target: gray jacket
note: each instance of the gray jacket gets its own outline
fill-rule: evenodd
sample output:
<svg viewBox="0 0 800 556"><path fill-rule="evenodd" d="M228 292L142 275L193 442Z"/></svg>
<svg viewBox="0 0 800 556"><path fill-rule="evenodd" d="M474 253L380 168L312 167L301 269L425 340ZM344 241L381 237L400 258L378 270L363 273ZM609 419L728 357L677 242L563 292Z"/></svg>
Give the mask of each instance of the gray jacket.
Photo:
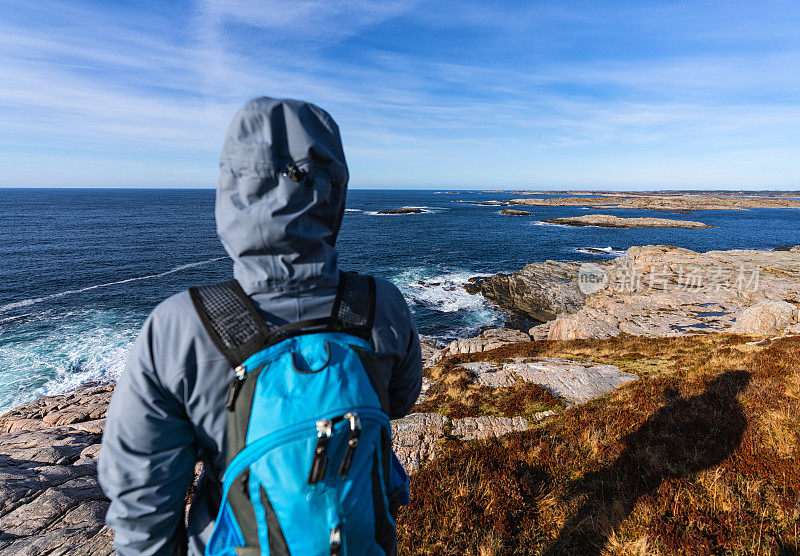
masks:
<svg viewBox="0 0 800 556"><path fill-rule="evenodd" d="M233 373L206 333L186 291L160 303L145 322L113 395L104 435L99 466L100 483L111 501L106 523L114 530L116 550L122 555L174 554L188 538L189 554L202 554L216 514L216 483L224 470L225 397ZM328 114L316 106L299 101L258 98L243 105L229 127L220 162L221 175L217 192L216 215L218 234L233 262L233 274L269 322L276 325L330 315L339 275L334 245L344 211L348 174L337 125ZM404 299L392 283L376 278L376 310L372 340L390 396L391 418L407 415L419 393L423 373L418 335ZM183 531L185 502L198 460L208 466L193 495L187 531Z"/></svg>

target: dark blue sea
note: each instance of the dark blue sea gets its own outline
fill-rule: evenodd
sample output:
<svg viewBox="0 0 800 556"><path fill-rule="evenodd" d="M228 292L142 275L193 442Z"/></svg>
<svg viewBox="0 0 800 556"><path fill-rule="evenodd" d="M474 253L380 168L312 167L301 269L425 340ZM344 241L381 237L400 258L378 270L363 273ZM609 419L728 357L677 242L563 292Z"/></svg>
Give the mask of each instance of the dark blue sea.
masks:
<svg viewBox="0 0 800 556"><path fill-rule="evenodd" d="M126 354L147 314L161 300L192 285L228 280L232 266L214 232L214 190L27 190L0 189L0 411L47 393L63 392L87 380L116 378L124 367ZM341 267L389 278L404 292L422 334L445 340L474 334L484 327L503 323L506 317L477 296L468 295L461 287L470 276L517 270L530 261L550 259L590 261L619 255L631 245L670 244L701 251L716 249L770 249L778 246L800 244L800 210L700 211L686 217L719 227L705 230L573 228L540 224L541 219L588 213L580 207L530 207L531 217L500 216L500 206L477 206L475 202L510 199L509 193L351 190L338 244ZM427 213L386 216L376 214L377 210L421 206ZM615 210L618 216L672 216L668 213L637 210ZM605 248L607 255L584 252L586 247Z"/></svg>

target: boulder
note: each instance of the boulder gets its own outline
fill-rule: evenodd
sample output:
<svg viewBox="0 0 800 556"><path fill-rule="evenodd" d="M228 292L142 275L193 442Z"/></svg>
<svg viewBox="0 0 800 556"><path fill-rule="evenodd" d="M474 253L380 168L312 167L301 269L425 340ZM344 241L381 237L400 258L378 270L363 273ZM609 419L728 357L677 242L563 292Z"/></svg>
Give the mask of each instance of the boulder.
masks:
<svg viewBox="0 0 800 556"><path fill-rule="evenodd" d="M535 321L544 322L554 319L559 314L576 312L584 305L585 295L580 291L578 283L580 263L573 262L546 261L527 265L521 270L512 274L499 274L489 277L479 277L471 279L466 289L472 293L480 293L488 300L495 303L502 309L522 315Z"/></svg>
<svg viewBox="0 0 800 556"><path fill-rule="evenodd" d="M616 336L621 333L619 328L608 322L584 313L563 315L556 318L550 325L547 336L547 340L561 340L584 339L592 338L597 339L602 339Z"/></svg>
<svg viewBox="0 0 800 556"><path fill-rule="evenodd" d="M767 300L745 309L738 316L730 331L735 333L746 334L766 335L779 334L797 322L798 312L797 306L782 300Z"/></svg>

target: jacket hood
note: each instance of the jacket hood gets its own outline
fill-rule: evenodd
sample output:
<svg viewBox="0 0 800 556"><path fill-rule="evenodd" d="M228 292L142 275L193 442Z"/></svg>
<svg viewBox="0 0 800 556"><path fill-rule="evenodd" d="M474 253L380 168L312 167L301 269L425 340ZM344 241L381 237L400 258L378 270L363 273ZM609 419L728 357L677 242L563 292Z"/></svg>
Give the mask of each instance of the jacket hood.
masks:
<svg viewBox="0 0 800 556"><path fill-rule="evenodd" d="M234 262L234 276L248 294L270 291L302 290L310 286L320 287L333 286L338 282L337 257L334 247L344 211L348 173L338 126L327 112L314 105L303 101L262 97L248 101L235 115L228 129L220 161L220 176L216 200L217 232L226 250Z"/></svg>

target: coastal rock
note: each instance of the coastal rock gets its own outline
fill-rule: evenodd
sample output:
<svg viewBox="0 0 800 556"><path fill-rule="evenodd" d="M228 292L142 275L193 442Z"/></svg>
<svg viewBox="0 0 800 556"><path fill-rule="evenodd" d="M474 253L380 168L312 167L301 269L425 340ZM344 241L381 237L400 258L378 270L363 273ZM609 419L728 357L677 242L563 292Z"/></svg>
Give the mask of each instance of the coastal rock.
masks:
<svg viewBox="0 0 800 556"><path fill-rule="evenodd" d="M602 319L587 313L578 313L559 316L555 320L551 322L547 335L547 340L561 340L584 339L594 338L595 339L602 339L616 336L620 334L619 324L614 317L607 315L605 319Z"/></svg>
<svg viewBox="0 0 800 556"><path fill-rule="evenodd" d="M85 430L89 432L102 433L102 425L97 429L97 423L91 423L105 418L108 406L113 390L113 386L108 384L86 383L76 390L67 394L41 397L33 402L14 409L0 416L0 434L5 433L39 429L65 425L70 425L74 428L85 428L90 427L97 430Z"/></svg>
<svg viewBox="0 0 800 556"><path fill-rule="evenodd" d="M485 296L507 310L530 316L535 312L539 319L551 322L546 334L549 340L613 337L621 333L657 337L716 332L744 331L743 324L732 328L737 315L742 322L752 317L742 315L744 310L764 301L800 302L800 251L770 251L738 250L701 253L671 246L643 246L629 248L624 256L595 263L560 263L560 272L555 270L553 261L527 264L522 270L510 275L500 274L475 281ZM559 308L555 302L548 305L553 292L559 292L560 298L572 301ZM534 338L541 338L545 328L537 326L530 330ZM593 277L591 282L584 281L586 276Z"/></svg>
<svg viewBox="0 0 800 556"><path fill-rule="evenodd" d="M56 427L47 429L30 430L0 435L0 552L8 554L78 554L81 547L91 543L94 548L85 554L102 555L111 553L111 542L99 542L97 536L104 527L104 519L108 503L97 482L96 457L90 457L93 445L99 448L100 436L75 430L69 427Z"/></svg>
<svg viewBox="0 0 800 556"><path fill-rule="evenodd" d="M447 420L444 416L438 413L415 413L402 418L391 421L393 447L396 455L407 471L411 472L417 469L424 463L434 458L439 440L444 437Z"/></svg>
<svg viewBox="0 0 800 556"><path fill-rule="evenodd" d="M613 208L682 211L713 210L747 210L751 208L800 208L800 200L790 196L766 195L753 196L733 195L707 195L684 193L678 194L636 193L622 194L596 193L591 196L554 197L550 198L516 198L509 201L513 204L527 206L577 206ZM522 194L531 194L531 192L518 192Z"/></svg>
<svg viewBox="0 0 800 556"><path fill-rule="evenodd" d="M489 329L484 331L476 337L463 339L457 339L431 357L429 361L431 365L435 364L445 358L453 355L460 354L478 353L495 349L506 344L519 342L530 341L530 336L524 332L512 329L499 328L501 329Z"/></svg>
<svg viewBox="0 0 800 556"><path fill-rule="evenodd" d="M505 310L522 315L539 322L545 322L553 319L559 314L576 312L584 305L585 295L580 291L578 283L580 263L574 262L544 261L546 262L528 264L521 270L512 274L497 274L490 277L480 277L471 279L468 289L471 293L479 293Z"/></svg>
<svg viewBox="0 0 800 556"><path fill-rule="evenodd" d="M549 321L538 325L536 325L530 328L529 333L530 336L533 341L547 340L551 326L553 321Z"/></svg>
<svg viewBox="0 0 800 556"><path fill-rule="evenodd" d="M385 210L377 211L377 214L384 215L390 215L413 214L419 214L429 212L423 209L417 208L402 208L398 209Z"/></svg>
<svg viewBox="0 0 800 556"><path fill-rule="evenodd" d="M424 337L420 336L420 343L423 362L423 366L427 367L433 364L431 361L445 346L440 342L432 338Z"/></svg>
<svg viewBox="0 0 800 556"><path fill-rule="evenodd" d="M515 216L529 216L533 213L531 213L527 211L515 209L505 209L500 211L500 214L504 215Z"/></svg>
<svg viewBox="0 0 800 556"><path fill-rule="evenodd" d="M639 379L636 375L624 372L614 365L606 365L589 362L574 361L561 358L535 358L530 361L521 361L504 363L484 362L473 362L460 365L476 374L478 383L491 387L500 387L509 386L518 381L534 383L547 389L570 404L582 404L601 396L627 383Z"/></svg>
<svg viewBox="0 0 800 556"><path fill-rule="evenodd" d="M504 435L511 432L528 430L529 422L524 417L505 417L491 416L469 417L450 420L438 413L413 413L404 418L391 421L394 450L399 460L409 473L416 471L425 463L432 460L436 455L440 441L449 435L464 441L468 441Z"/></svg>
<svg viewBox="0 0 800 556"><path fill-rule="evenodd" d="M634 228L651 227L672 228L705 229L714 227L700 222L692 221L645 217L635 218L622 218L610 215L594 214L575 217L556 218L543 220L543 222L570 226L594 226L610 228Z"/></svg>
<svg viewBox="0 0 800 556"><path fill-rule="evenodd" d="M780 334L791 325L797 322L798 310L797 306L781 300L767 300L747 308L740 313L730 330L732 332L744 334Z"/></svg>
<svg viewBox="0 0 800 556"><path fill-rule="evenodd" d="M512 432L528 430L529 426L528 421L522 417L511 417L481 416L479 417L470 417L452 420L452 427L451 434L465 441L488 438L493 436L498 437Z"/></svg>

